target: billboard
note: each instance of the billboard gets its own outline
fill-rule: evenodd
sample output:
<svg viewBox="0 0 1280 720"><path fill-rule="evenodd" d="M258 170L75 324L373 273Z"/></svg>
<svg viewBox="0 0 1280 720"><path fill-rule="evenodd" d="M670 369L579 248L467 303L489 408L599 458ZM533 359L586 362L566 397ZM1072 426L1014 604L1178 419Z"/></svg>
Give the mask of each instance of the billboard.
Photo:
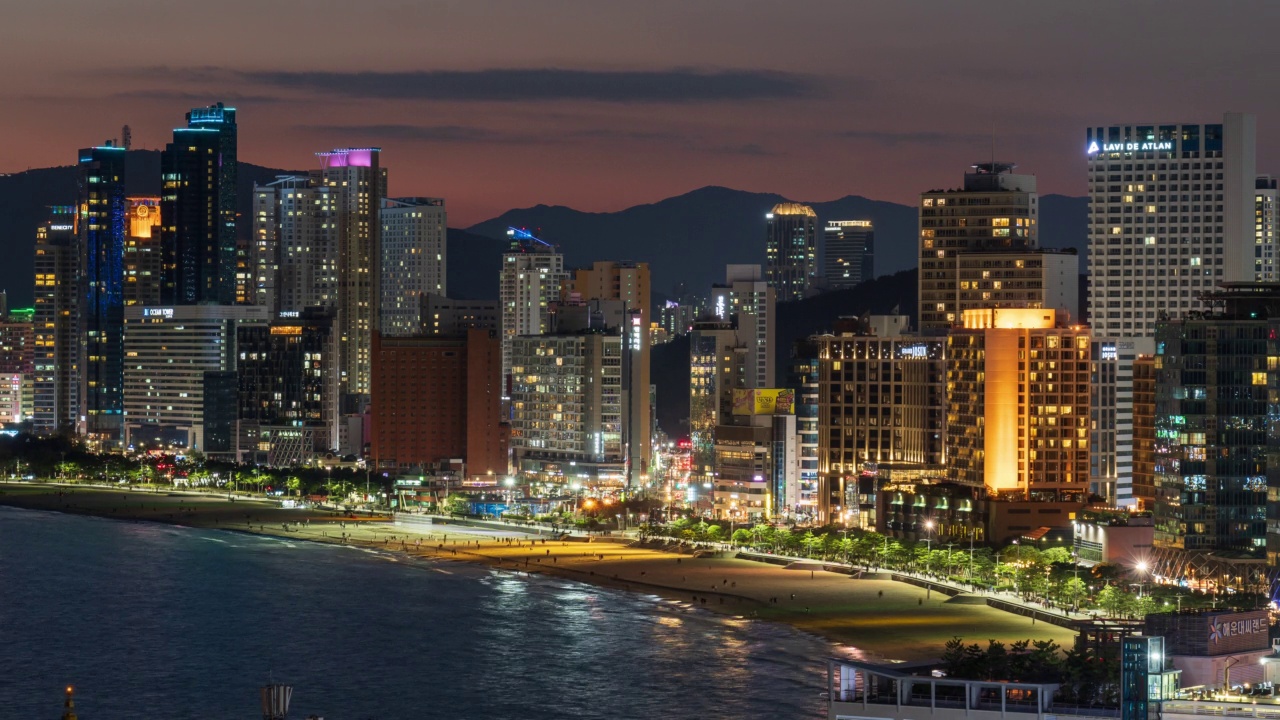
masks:
<svg viewBox="0 0 1280 720"><path fill-rule="evenodd" d="M795 391L791 389L734 389L733 394L732 415L790 415L795 413Z"/></svg>

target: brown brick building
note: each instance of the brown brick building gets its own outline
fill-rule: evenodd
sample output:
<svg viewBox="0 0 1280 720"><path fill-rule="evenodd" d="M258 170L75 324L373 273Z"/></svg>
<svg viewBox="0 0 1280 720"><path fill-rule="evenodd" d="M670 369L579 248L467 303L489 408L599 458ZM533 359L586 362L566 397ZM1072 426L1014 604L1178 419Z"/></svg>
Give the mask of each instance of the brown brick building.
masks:
<svg viewBox="0 0 1280 720"><path fill-rule="evenodd" d="M500 407L501 343L496 331L470 328L465 335L452 336L384 337L374 334L373 349L371 453L377 467L385 469L425 468L454 458L465 461L467 476L502 475L507 472L508 426L501 423Z"/></svg>

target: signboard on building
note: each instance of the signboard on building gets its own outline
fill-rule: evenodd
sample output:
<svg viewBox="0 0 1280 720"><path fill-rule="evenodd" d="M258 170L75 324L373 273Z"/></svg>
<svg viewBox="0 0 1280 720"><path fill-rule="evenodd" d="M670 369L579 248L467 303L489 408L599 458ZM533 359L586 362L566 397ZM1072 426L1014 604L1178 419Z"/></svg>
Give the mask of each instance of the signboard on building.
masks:
<svg viewBox="0 0 1280 720"><path fill-rule="evenodd" d="M1269 649L1270 645L1269 633L1270 621L1267 610L1255 610L1246 612L1218 611L1150 614L1147 618L1147 634L1161 634L1166 638L1169 655L1204 656L1214 656Z"/></svg>
<svg viewBox="0 0 1280 720"><path fill-rule="evenodd" d="M795 413L795 391L790 389L734 389L733 394L733 403L732 414L737 415L790 415Z"/></svg>

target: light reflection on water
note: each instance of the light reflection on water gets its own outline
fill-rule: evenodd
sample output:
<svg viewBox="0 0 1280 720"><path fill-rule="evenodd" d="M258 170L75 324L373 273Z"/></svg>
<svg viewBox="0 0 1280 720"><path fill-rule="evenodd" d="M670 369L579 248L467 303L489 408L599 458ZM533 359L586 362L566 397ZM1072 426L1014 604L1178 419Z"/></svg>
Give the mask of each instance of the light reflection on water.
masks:
<svg viewBox="0 0 1280 720"><path fill-rule="evenodd" d="M528 578L472 566L401 558L337 547L140 523L127 523L0 508L0 705L6 718L56 717L62 685L76 684L79 713L90 720L131 720L140 716L232 719L257 717L256 687L273 678L296 686L292 718L317 713L331 720L446 718L819 718L828 645L782 626L719 616L681 604L548 578Z"/></svg>

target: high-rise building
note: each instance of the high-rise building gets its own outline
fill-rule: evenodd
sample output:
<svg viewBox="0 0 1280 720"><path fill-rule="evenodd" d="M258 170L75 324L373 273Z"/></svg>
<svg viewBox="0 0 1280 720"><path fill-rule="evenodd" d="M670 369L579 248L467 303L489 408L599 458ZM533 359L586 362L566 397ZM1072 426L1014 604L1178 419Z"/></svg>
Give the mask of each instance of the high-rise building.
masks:
<svg viewBox="0 0 1280 720"><path fill-rule="evenodd" d="M946 407L945 380L945 344L941 339L897 333L883 336L847 332L836 335L823 335L809 338L817 346L818 360L817 477L819 485L817 508L819 522L834 522L871 527L867 519L859 517L865 510L858 496L874 493L874 487L860 488L866 477L870 482L883 473L886 477L898 472L941 472L945 458Z"/></svg>
<svg viewBox="0 0 1280 720"><path fill-rule="evenodd" d="M252 304L266 307L273 313L299 314L308 307L333 308L337 306L339 277L338 264L342 226L339 221L339 189L314 183L309 177L282 176L264 186L255 186L253 197L253 216L249 255L252 280Z"/></svg>
<svg viewBox="0 0 1280 720"><path fill-rule="evenodd" d="M501 422L500 362L501 344L496 329L470 329L454 336L383 337L375 334L374 376L373 380L371 453L375 467L395 470L445 466L450 459L463 459L468 477L504 475L507 471L507 436L509 428Z"/></svg>
<svg viewBox="0 0 1280 720"><path fill-rule="evenodd" d="M1117 445L1118 429L1116 420L1117 408L1116 395L1119 364L1119 352L1117 341L1095 337L1091 343L1090 382L1089 450L1090 454L1090 492L1103 498L1114 507L1117 503Z"/></svg>
<svg viewBox="0 0 1280 720"><path fill-rule="evenodd" d="M817 216L811 207L796 203L779 203L766 216L766 261L768 285L775 289L778 301L785 302L802 299L811 291L817 279Z"/></svg>
<svg viewBox="0 0 1280 720"><path fill-rule="evenodd" d="M695 322L690 332L690 415L689 428L692 445L692 470L695 475L711 477L713 473L714 433L716 426L729 423L732 407L732 394L734 389L745 389L743 378L742 355L737 352L737 331L729 320L709 319Z"/></svg>
<svg viewBox="0 0 1280 720"><path fill-rule="evenodd" d="M427 293L421 299L422 334L442 336L465 335L470 328L501 330L502 307L500 302L491 300L456 300L432 293Z"/></svg>
<svg viewBox="0 0 1280 720"><path fill-rule="evenodd" d="M517 336L511 342L511 442L515 469L528 482L576 483L608 490L621 490L626 487L623 430L623 382L622 363L624 336L619 332L593 329L559 334Z"/></svg>
<svg viewBox="0 0 1280 720"><path fill-rule="evenodd" d="M745 362L742 381L745 388L767 388L775 386L775 343L776 329L775 312L777 295L774 287L763 279L759 265L728 265L726 269L726 284L712 286L711 307L716 319L731 321L737 331L737 344L743 349Z"/></svg>
<svg viewBox="0 0 1280 720"><path fill-rule="evenodd" d="M794 411L794 392L786 389L737 390L736 424L719 426L715 429L713 494L712 503L714 517L729 521L752 524L790 517L790 508L798 503L799 446ZM757 397L766 401L763 409Z"/></svg>
<svg viewBox="0 0 1280 720"><path fill-rule="evenodd" d="M1254 231L1254 280L1260 282L1274 282L1280 280L1280 253L1277 249L1280 238L1277 234L1280 222L1280 191L1275 178L1269 175L1259 175L1255 182Z"/></svg>
<svg viewBox="0 0 1280 720"><path fill-rule="evenodd" d="M237 247L236 242L236 192L238 172L236 110L220 104L193 109L186 115L187 127L175 129L173 140L161 154L162 191L161 206L161 236L166 274L162 297L164 304L233 304L236 300Z"/></svg>
<svg viewBox="0 0 1280 720"><path fill-rule="evenodd" d="M1256 158L1255 119L1251 114L1227 113L1219 124L1139 124L1088 128L1086 138L1089 175L1089 321L1098 335L1106 337L1153 337L1161 314L1176 316L1204 308L1200 296L1222 282L1253 281L1255 274L1255 214Z"/></svg>
<svg viewBox="0 0 1280 720"><path fill-rule="evenodd" d="M34 310L34 421L36 431L45 434L75 432L79 417L80 399L80 314L81 310L79 237L76 228L79 219L76 206L52 206L49 221L37 230L34 266L35 283Z"/></svg>
<svg viewBox="0 0 1280 720"><path fill-rule="evenodd" d="M575 300L617 302L624 316L621 320L625 328L623 390L625 394L624 449L627 458L628 488L640 488L647 477L651 456L651 429L652 421L649 402L651 337L648 331L651 316L650 273L648 263L598 261L590 269L576 269L564 286Z"/></svg>
<svg viewBox="0 0 1280 720"><path fill-rule="evenodd" d="M1139 355L1154 353L1155 326L1161 318L1205 309L1199 297L1222 281L1253 281L1258 271L1255 121L1252 115L1228 113L1219 124L1138 124L1088 128L1086 136L1090 206L1089 221L1088 316L1096 337L1116 338L1119 355L1116 392L1117 460L1116 502L1124 506L1134 506L1134 363Z"/></svg>
<svg viewBox="0 0 1280 720"><path fill-rule="evenodd" d="M338 295L337 310L340 386L348 411L355 399L369 396L371 377L371 335L379 319L376 312L380 276L378 264L382 226L380 216L382 200L387 197L387 170L380 166L380 148L339 149L317 154L322 164L316 175L318 184L338 190L338 217L340 229L338 255Z"/></svg>
<svg viewBox="0 0 1280 720"><path fill-rule="evenodd" d="M381 332L384 337L414 335L423 331L424 319L421 314L423 297L429 293L447 295L446 278L447 251L446 232L446 212L443 198L406 197L382 200L381 276L380 291Z"/></svg>
<svg viewBox="0 0 1280 720"><path fill-rule="evenodd" d="M254 324L265 325L271 319L267 308L250 306L206 306L132 306L125 309L124 349L126 357L124 373L124 399L126 440L129 445L170 445L204 453L204 389L206 373L236 371L238 328Z"/></svg>
<svg viewBox="0 0 1280 720"><path fill-rule="evenodd" d="M78 206L80 215L77 227L81 257L79 278L81 299L80 334L82 360L80 366L81 431L93 441L113 445L123 438L123 367L124 247L129 208L125 198L126 152L123 147L107 146L82 149L79 154Z"/></svg>
<svg viewBox="0 0 1280 720"><path fill-rule="evenodd" d="M1186 315L1157 322L1155 340L1156 406L1155 547L1264 558L1268 499L1268 334L1274 334L1280 314L1280 294L1274 285L1223 283L1220 291L1199 298L1210 308L1204 315Z"/></svg>
<svg viewBox="0 0 1280 720"><path fill-rule="evenodd" d="M829 220L825 227L823 249L823 275L828 290L835 290L849 288L873 279L874 231L872 222L868 220Z"/></svg>
<svg viewBox="0 0 1280 720"><path fill-rule="evenodd" d="M338 376L337 345L332 318L326 310L302 311L299 318L279 319L267 325L245 325L237 329L239 392L239 406L236 439L239 461L276 466L305 465L338 448Z"/></svg>
<svg viewBox="0 0 1280 720"><path fill-rule="evenodd" d="M503 369L504 383L510 383L512 343L517 336L545 334L550 328L550 305L558 299L561 286L567 276L564 269L563 257L554 246L537 238L526 230L510 228L507 235L511 238L511 248L504 254L500 280L500 300L502 307Z"/></svg>
<svg viewBox="0 0 1280 720"><path fill-rule="evenodd" d="M164 263L160 235L161 214L159 197L130 196L126 198L128 209L127 229L123 254L123 296L125 306L140 305L159 305L161 301L164 272Z"/></svg>
<svg viewBox="0 0 1280 720"><path fill-rule="evenodd" d="M932 190L921 194L920 218L919 305L921 332L941 333L960 323L965 310L989 308L1057 308L1076 313L1078 305L1078 259L1074 252L1049 251L1038 248L1038 199L1035 176L1014 174L1015 165L1008 163L978 163L965 175L962 190Z"/></svg>
<svg viewBox="0 0 1280 720"><path fill-rule="evenodd" d="M17 321L17 313L0 323L0 425L14 425L30 420L33 412L34 354L34 327L32 322Z"/></svg>
<svg viewBox="0 0 1280 720"><path fill-rule="evenodd" d="M1133 505L1140 510L1151 511L1155 505L1156 489L1155 477L1156 419L1156 367L1154 355L1139 355L1132 364L1133 454L1131 477L1131 495L1134 499Z"/></svg>
<svg viewBox="0 0 1280 720"><path fill-rule="evenodd" d="M799 442L799 465L797 481L797 497L788 511L802 522L816 520L818 493L820 377L819 344L811 339L802 339L793 344L787 378L783 385L796 390L795 414L796 418L796 430Z"/></svg>
<svg viewBox="0 0 1280 720"><path fill-rule="evenodd" d="M965 311L962 327L954 328L947 337L947 373L947 478L955 483L985 487L996 496L1044 502L1084 502L1089 486L1089 445L1091 336L1087 326L1064 326L1059 312L1052 309L994 309Z"/></svg>

